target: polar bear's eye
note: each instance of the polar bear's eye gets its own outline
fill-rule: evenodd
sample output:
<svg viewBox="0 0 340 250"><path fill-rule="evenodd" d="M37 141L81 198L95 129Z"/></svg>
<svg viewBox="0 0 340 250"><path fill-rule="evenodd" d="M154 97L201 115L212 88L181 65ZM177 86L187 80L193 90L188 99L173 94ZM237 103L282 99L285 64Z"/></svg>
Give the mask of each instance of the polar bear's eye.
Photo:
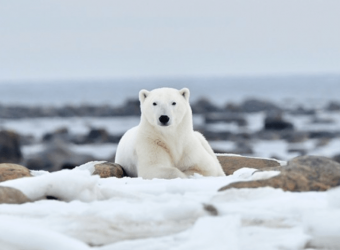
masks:
<svg viewBox="0 0 340 250"><path fill-rule="evenodd" d="M153 106L156 106L158 104L155 102L154 101Z"/></svg>
<svg viewBox="0 0 340 250"><path fill-rule="evenodd" d="M172 105L175 106L176 104L176 102L173 102Z"/></svg>

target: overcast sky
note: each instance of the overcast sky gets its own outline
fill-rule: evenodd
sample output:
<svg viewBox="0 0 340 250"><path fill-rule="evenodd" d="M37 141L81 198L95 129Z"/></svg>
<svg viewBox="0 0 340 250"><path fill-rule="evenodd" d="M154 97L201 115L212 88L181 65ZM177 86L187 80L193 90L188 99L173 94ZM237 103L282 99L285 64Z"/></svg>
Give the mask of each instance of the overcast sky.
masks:
<svg viewBox="0 0 340 250"><path fill-rule="evenodd" d="M62 0L0 0L0 81L13 80L101 79L151 77L212 76L244 75L309 74L340 73L340 0L334 0L186 0Z"/></svg>

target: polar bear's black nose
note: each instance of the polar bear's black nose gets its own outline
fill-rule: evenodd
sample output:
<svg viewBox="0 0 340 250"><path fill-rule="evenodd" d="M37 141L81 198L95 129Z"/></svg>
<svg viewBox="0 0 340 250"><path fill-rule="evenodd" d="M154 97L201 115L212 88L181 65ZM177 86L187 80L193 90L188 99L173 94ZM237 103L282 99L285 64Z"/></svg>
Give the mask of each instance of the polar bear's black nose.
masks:
<svg viewBox="0 0 340 250"><path fill-rule="evenodd" d="M165 125L169 122L170 118L168 116L164 115L160 116L159 120L161 123L161 124Z"/></svg>

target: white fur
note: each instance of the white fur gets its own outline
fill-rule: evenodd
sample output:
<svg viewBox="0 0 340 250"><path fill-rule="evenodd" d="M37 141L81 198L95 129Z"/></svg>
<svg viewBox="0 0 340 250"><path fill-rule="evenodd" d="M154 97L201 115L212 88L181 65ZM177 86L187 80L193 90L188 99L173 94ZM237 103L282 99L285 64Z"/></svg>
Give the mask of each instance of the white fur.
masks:
<svg viewBox="0 0 340 250"><path fill-rule="evenodd" d="M147 179L158 178L172 179L170 178L185 178L196 173L206 176L223 176L225 175L217 158L210 146L201 133L193 131L192 116L192 111L189 102L190 91L187 89L178 90L170 88L161 88L151 91L141 90L139 94L142 114L140 124L126 132L119 143L116 154L116 163L122 165L129 176L140 177ZM169 117L169 122L165 125L159 120L160 116L165 116Z"/></svg>

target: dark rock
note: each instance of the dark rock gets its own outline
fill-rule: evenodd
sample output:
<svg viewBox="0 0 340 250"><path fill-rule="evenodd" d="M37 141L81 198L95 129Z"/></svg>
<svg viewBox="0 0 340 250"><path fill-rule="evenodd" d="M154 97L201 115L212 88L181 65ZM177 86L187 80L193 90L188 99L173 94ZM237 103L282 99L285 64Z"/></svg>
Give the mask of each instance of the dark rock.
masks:
<svg viewBox="0 0 340 250"><path fill-rule="evenodd" d="M326 110L331 111L340 111L340 103L338 102L330 102L326 108Z"/></svg>
<svg viewBox="0 0 340 250"><path fill-rule="evenodd" d="M209 99L204 98L200 98L196 103L194 103L191 105L193 113L196 114L204 114L212 112L219 112L220 110L218 107L211 103Z"/></svg>
<svg viewBox="0 0 340 250"><path fill-rule="evenodd" d="M8 163L3 163L1 164L0 165L0 182L25 177L31 177L30 170L25 167L20 165Z"/></svg>
<svg viewBox="0 0 340 250"><path fill-rule="evenodd" d="M140 116L141 114L140 108L140 104L139 100L135 99L129 99L131 100L127 100L118 110L118 114L116 115L129 116Z"/></svg>
<svg viewBox="0 0 340 250"><path fill-rule="evenodd" d="M95 170L93 174L94 175L98 175L102 178L114 177L121 178L127 176L123 168L118 164L109 162L105 162L100 164L95 165Z"/></svg>
<svg viewBox="0 0 340 250"><path fill-rule="evenodd" d="M265 118L264 125L264 130L290 130L294 129L294 128L293 124L289 122L284 120L281 113L273 113L271 114L267 114L267 117Z"/></svg>
<svg viewBox="0 0 340 250"><path fill-rule="evenodd" d="M340 185L340 164L332 160L325 157L315 156L300 156L289 161L288 165L279 169L281 171L280 175L268 179L255 181L230 183L231 184L221 188L219 191L226 190L232 188L247 188L268 187L280 188L286 191L300 192L303 191L325 191L329 189Z"/></svg>
<svg viewBox="0 0 340 250"><path fill-rule="evenodd" d="M309 138L312 139L332 139L339 136L340 132L328 131L310 131L309 134Z"/></svg>
<svg viewBox="0 0 340 250"><path fill-rule="evenodd" d="M219 213L218 212L217 208L214 206L210 204L203 204L203 209L207 212L212 216L218 216Z"/></svg>
<svg viewBox="0 0 340 250"><path fill-rule="evenodd" d="M20 136L14 132L3 130L5 131L0 131L0 163L20 163L22 159L22 155L20 145Z"/></svg>
<svg viewBox="0 0 340 250"><path fill-rule="evenodd" d="M239 105L232 103L227 103L224 108L225 111L228 112L237 113L242 112L241 107Z"/></svg>
<svg viewBox="0 0 340 250"><path fill-rule="evenodd" d="M288 147L288 148L287 152L290 153L296 153L300 156L306 155L307 154L307 150L303 148L299 147Z"/></svg>
<svg viewBox="0 0 340 250"><path fill-rule="evenodd" d="M256 158L238 156L226 155L217 155L217 157L226 175L231 175L237 170L245 167L259 169L266 169L278 167L281 167L279 163L275 160L271 160Z"/></svg>
<svg viewBox="0 0 340 250"><path fill-rule="evenodd" d="M233 135L232 133L227 131L219 132L212 131L201 128L196 130L203 134L206 139L210 141L215 141L230 140Z"/></svg>
<svg viewBox="0 0 340 250"><path fill-rule="evenodd" d="M0 186L0 204L5 204L3 203L10 204L22 204L27 202L31 202L22 192L16 189L10 187Z"/></svg>
<svg viewBox="0 0 340 250"><path fill-rule="evenodd" d="M260 112L279 112L283 111L276 105L270 102L261 100L253 99L247 99L249 100L245 100L240 106L240 110L243 112L249 113Z"/></svg>
<svg viewBox="0 0 340 250"><path fill-rule="evenodd" d="M310 133L302 131L288 130L282 130L284 131L280 131L280 139L281 139L285 140L290 143L296 143L303 142L307 140L308 140L309 134Z"/></svg>
<svg viewBox="0 0 340 250"><path fill-rule="evenodd" d="M120 140L122 136L123 135L111 135L104 129L96 128L92 128L83 140L82 143L76 143L78 144L82 144L101 143L118 143Z"/></svg>
<svg viewBox="0 0 340 250"><path fill-rule="evenodd" d="M337 162L340 163L340 154L338 154L334 156L333 157L332 159Z"/></svg>
<svg viewBox="0 0 340 250"><path fill-rule="evenodd" d="M271 130L261 130L256 132L255 131L254 136L255 138L261 140L279 140L281 137L280 133L277 132L279 131Z"/></svg>
<svg viewBox="0 0 340 250"><path fill-rule="evenodd" d="M298 116L305 115L314 115L316 114L316 110L312 109L307 109L303 107L299 106L301 107L297 107L299 108L293 110L289 110L289 112L288 113L292 115Z"/></svg>
<svg viewBox="0 0 340 250"><path fill-rule="evenodd" d="M105 143L109 142L109 133L104 129L98 129L94 128L90 130L86 138L86 142L89 143Z"/></svg>
<svg viewBox="0 0 340 250"><path fill-rule="evenodd" d="M60 128L56 130L55 131L50 133L45 133L47 134L43 135L42 141L45 142L50 142L54 140L70 141L69 137L70 137L69 133L68 128Z"/></svg>
<svg viewBox="0 0 340 250"><path fill-rule="evenodd" d="M315 116L311 119L311 123L316 124L334 124L335 122L335 120L330 118L323 118L316 116Z"/></svg>
<svg viewBox="0 0 340 250"><path fill-rule="evenodd" d="M219 122L230 123L235 123L239 126L246 126L247 124L247 122L243 115L236 113L221 112L219 113L209 113L205 115L205 122L208 123L215 123Z"/></svg>
<svg viewBox="0 0 340 250"><path fill-rule="evenodd" d="M94 105L87 105L77 106L69 105L62 107L37 107L15 106L6 106L0 105L0 118L11 119L27 118L48 117L102 117L119 116L123 116L140 115L140 105L138 100L134 99L135 100L129 100L119 107L113 107L106 105L92 106Z"/></svg>
<svg viewBox="0 0 340 250"><path fill-rule="evenodd" d="M230 150L221 150L217 148L215 148L212 150L216 153L223 154L228 154L245 155L251 155L254 153L251 145L249 145L249 143L240 140L235 143L236 144L234 148Z"/></svg>
<svg viewBox="0 0 340 250"><path fill-rule="evenodd" d="M32 135L20 135L20 145L22 146L31 145L37 142L34 136Z"/></svg>
<svg viewBox="0 0 340 250"><path fill-rule="evenodd" d="M315 146L316 148L320 147L324 147L324 146L328 145L331 140L332 139L324 138L320 138L322 139L318 139L316 142Z"/></svg>
<svg viewBox="0 0 340 250"><path fill-rule="evenodd" d="M35 170L46 170L51 172L60 170L65 168L67 169L71 169L75 167L83 164L87 162L95 160L92 156L85 154L80 154L76 153L69 149L67 145L60 141L54 141L46 145L46 147L43 151L33 155L28 156L25 161L25 165L30 169Z"/></svg>

